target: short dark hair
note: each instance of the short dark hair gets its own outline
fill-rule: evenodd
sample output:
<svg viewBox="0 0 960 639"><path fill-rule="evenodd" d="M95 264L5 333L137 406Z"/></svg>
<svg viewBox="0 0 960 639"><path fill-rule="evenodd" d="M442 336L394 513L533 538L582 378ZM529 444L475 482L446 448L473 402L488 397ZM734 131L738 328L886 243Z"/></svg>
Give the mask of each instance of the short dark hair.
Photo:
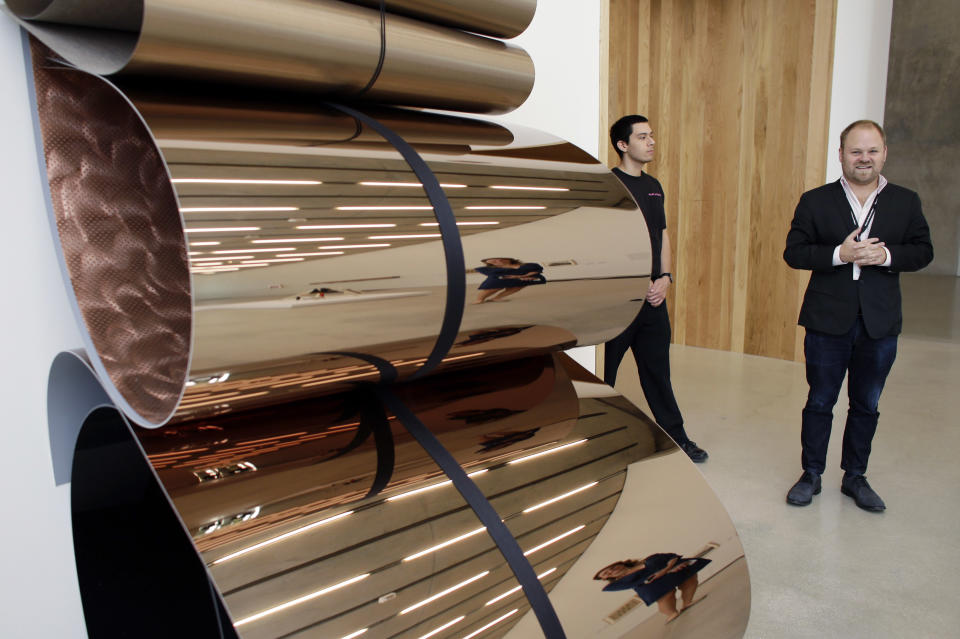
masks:
<svg viewBox="0 0 960 639"><path fill-rule="evenodd" d="M623 152L618 148L617 144L620 140L629 143L629 138L633 131L633 124L649 122L647 118L641 115L634 114L628 115L622 117L613 124L610 129L610 136L612 145L620 158L623 158Z"/></svg>
<svg viewBox="0 0 960 639"><path fill-rule="evenodd" d="M840 133L840 145L841 149L844 148L845 141L849 133L855 128L868 126L874 128L880 135L883 141L884 145L886 145L886 136L884 130L877 122L867 119L858 120L850 124Z"/></svg>

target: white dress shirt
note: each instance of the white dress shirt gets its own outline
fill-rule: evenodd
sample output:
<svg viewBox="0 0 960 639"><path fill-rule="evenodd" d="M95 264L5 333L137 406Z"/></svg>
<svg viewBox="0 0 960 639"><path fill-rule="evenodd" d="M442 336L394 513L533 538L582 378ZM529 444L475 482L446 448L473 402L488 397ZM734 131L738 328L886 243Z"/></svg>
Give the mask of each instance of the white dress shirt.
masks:
<svg viewBox="0 0 960 639"><path fill-rule="evenodd" d="M840 181L851 208L852 215L856 218L858 227L862 226L876 198L888 183L885 177L880 174L877 188L868 196L862 205L850 186L844 175L840 177ZM839 266L845 263L840 259L840 244L833 251L833 266ZM890 252L887 248L882 247L886 254L886 259L880 266L889 267L892 260ZM873 219L861 234L860 241L868 238L872 227ZM861 266L853 263L853 279L858 281L861 271Z"/></svg>

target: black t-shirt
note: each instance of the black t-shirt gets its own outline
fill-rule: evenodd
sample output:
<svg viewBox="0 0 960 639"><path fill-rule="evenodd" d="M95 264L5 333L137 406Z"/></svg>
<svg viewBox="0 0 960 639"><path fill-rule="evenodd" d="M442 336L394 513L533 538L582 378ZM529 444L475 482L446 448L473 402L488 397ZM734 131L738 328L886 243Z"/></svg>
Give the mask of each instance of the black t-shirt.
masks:
<svg viewBox="0 0 960 639"><path fill-rule="evenodd" d="M652 253L651 278L655 279L661 275L662 234L666 227L666 221L664 207L664 194L660 182L645 172L638 177L626 173L618 168L614 168L613 172L633 195L644 216L649 233Z"/></svg>

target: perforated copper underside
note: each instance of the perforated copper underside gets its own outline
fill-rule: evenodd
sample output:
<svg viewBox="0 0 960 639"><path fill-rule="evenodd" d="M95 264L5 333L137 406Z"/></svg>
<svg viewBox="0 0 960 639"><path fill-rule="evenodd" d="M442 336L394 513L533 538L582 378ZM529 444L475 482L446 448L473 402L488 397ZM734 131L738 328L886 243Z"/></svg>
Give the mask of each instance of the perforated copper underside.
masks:
<svg viewBox="0 0 960 639"><path fill-rule="evenodd" d="M52 205L70 283L92 344L115 389L137 414L130 416L140 423L159 424L166 420L177 404L187 375L191 337L191 293L185 241L177 200L158 149L133 107L110 85L98 77L57 64L46 47L30 39L38 108Z"/></svg>

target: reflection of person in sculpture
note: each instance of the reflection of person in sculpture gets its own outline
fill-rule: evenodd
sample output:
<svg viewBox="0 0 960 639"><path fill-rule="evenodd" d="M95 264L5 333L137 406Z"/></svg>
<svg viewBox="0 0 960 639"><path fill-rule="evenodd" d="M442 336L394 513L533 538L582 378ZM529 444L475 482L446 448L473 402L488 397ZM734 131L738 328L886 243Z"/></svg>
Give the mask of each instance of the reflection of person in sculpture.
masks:
<svg viewBox="0 0 960 639"><path fill-rule="evenodd" d="M593 579L609 581L602 591L616 591L632 589L649 607L656 600L660 612L666 616L668 621L675 619L681 611L692 605L699 583L697 573L711 561L707 559L682 557L674 553L655 553L642 560L630 559L614 562L597 572ZM681 600L681 605L678 611L676 594L679 589Z"/></svg>
<svg viewBox="0 0 960 639"><path fill-rule="evenodd" d="M487 279L480 284L478 296L474 303L495 302L503 301L507 297L516 293L526 286L546 283L546 278L542 275L543 267L536 263L526 263L513 258L483 258L484 266L473 270L486 275Z"/></svg>

